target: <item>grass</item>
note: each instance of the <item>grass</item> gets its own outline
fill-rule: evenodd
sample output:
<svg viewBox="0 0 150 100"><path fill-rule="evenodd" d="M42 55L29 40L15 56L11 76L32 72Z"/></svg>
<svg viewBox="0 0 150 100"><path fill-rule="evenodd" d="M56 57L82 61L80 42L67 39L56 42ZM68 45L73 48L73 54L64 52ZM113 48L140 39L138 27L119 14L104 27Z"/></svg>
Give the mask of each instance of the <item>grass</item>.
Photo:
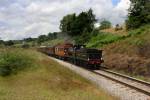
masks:
<svg viewBox="0 0 150 100"><path fill-rule="evenodd" d="M118 41L126 37L124 36L122 36L109 33L100 33L96 36L92 37L88 43L86 44L88 48L89 47L97 47L95 48L103 47L105 45Z"/></svg>
<svg viewBox="0 0 150 100"><path fill-rule="evenodd" d="M46 56L40 53L30 50L27 52L35 56L36 56L36 62L32 62L35 67L33 67L27 70L22 71L16 75L12 75L8 77L1 77L0 75L0 99L3 100L112 100L117 99L111 96L99 89L87 80L69 70L55 62L51 60Z"/></svg>

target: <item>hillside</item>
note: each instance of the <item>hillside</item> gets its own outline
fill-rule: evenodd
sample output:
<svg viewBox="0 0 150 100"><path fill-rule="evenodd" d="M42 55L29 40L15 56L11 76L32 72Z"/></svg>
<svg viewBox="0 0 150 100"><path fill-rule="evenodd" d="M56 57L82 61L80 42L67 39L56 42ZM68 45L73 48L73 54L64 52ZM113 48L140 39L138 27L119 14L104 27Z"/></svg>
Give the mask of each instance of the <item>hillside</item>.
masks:
<svg viewBox="0 0 150 100"><path fill-rule="evenodd" d="M145 80L150 80L149 78L150 76L150 41L150 25L145 25L147 26L143 26L138 29L130 31L125 35L119 35L125 33L119 33L115 34L113 30L112 34L110 30L112 30L113 29L107 30L103 30L103 32L100 32L96 37L92 37L90 41L87 44L88 47L100 48L104 50L104 56L105 64L108 68L128 74L132 76L138 77L140 78L144 78ZM143 77L148 77L146 78Z"/></svg>
<svg viewBox="0 0 150 100"><path fill-rule="evenodd" d="M99 89L90 82L87 80L76 74L70 70L66 68L51 60L46 56L33 50L29 50L17 49L18 51L22 51L23 53L27 52L26 53L23 57L18 55L19 53L16 52L16 49L11 48L8 49L11 50L11 54L12 54L13 51L13 55L9 55L10 53L7 53L7 58L0 59L0 64L1 64L0 68L0 72L4 70L1 69L7 69L7 64L8 66L13 67L11 71L16 73L9 74L9 76L2 77L0 73L0 100L63 100L93 100L115 100L113 97L107 94ZM31 62L27 62L28 60L24 58L25 55L30 56L34 56L35 60L32 60L32 67L30 63ZM19 68L24 66L25 63L27 65L25 70L24 69L13 71L17 64L18 66L19 64ZM0 53L4 51L0 50ZM23 63L24 60L26 60L27 61ZM18 59L23 59L19 61L18 60ZM21 61L22 63L17 63ZM4 60L7 59L7 61ZM4 57L6 56L1 56Z"/></svg>

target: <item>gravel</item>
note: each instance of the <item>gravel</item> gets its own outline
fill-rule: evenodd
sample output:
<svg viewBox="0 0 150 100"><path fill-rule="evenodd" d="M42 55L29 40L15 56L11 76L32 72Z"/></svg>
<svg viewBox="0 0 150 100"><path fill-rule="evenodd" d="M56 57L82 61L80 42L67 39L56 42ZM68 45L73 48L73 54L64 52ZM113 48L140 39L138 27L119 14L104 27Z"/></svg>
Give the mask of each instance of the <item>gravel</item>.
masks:
<svg viewBox="0 0 150 100"><path fill-rule="evenodd" d="M150 93L150 87L147 85L140 83L136 81L130 80L126 78L121 77L117 75L110 73L108 73L102 70L95 70L95 72L108 76L120 81L120 82L127 83L132 86L137 87L142 90L144 90Z"/></svg>
<svg viewBox="0 0 150 100"><path fill-rule="evenodd" d="M121 84L108 79L104 77L93 73L89 71L82 68L78 67L77 66L63 61L50 57L52 59L56 61L65 67L66 67L72 70L83 77L89 80L95 84L100 88L101 88L110 94L119 98L121 99L119 100L150 100L150 96L148 96L142 93L130 88L125 86Z"/></svg>

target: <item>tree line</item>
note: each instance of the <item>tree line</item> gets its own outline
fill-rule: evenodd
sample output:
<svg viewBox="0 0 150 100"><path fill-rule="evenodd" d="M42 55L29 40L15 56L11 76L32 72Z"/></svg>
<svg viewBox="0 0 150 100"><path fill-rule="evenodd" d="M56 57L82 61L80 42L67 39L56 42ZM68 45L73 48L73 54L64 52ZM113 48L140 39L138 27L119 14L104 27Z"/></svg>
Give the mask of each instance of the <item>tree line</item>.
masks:
<svg viewBox="0 0 150 100"><path fill-rule="evenodd" d="M26 38L25 38L22 40L10 40L6 41L0 40L0 45L9 46L13 46L15 44L21 44L27 46L27 43L31 42L35 42L38 46L39 45L43 42L50 40L53 40L57 38L57 34L60 34L56 32L51 33L50 31L47 35L41 35L36 38L30 38L32 37Z"/></svg>

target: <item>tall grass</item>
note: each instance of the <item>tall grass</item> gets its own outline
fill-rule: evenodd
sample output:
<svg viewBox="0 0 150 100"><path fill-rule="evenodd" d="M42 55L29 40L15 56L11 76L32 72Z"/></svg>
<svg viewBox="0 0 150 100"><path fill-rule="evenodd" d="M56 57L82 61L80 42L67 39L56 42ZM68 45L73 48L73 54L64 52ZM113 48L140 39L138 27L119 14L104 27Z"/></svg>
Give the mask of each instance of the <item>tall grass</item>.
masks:
<svg viewBox="0 0 150 100"><path fill-rule="evenodd" d="M125 38L125 36L116 35L109 33L100 33L96 36L92 37L90 41L87 43L87 47L102 47L103 45L110 44L111 43L119 40Z"/></svg>
<svg viewBox="0 0 150 100"><path fill-rule="evenodd" d="M28 67L31 67L33 65L34 61L34 57L27 52L26 50L20 49L9 49L11 48L7 49L0 50L0 75L3 76L7 76L13 74L15 74L19 71L24 69Z"/></svg>

